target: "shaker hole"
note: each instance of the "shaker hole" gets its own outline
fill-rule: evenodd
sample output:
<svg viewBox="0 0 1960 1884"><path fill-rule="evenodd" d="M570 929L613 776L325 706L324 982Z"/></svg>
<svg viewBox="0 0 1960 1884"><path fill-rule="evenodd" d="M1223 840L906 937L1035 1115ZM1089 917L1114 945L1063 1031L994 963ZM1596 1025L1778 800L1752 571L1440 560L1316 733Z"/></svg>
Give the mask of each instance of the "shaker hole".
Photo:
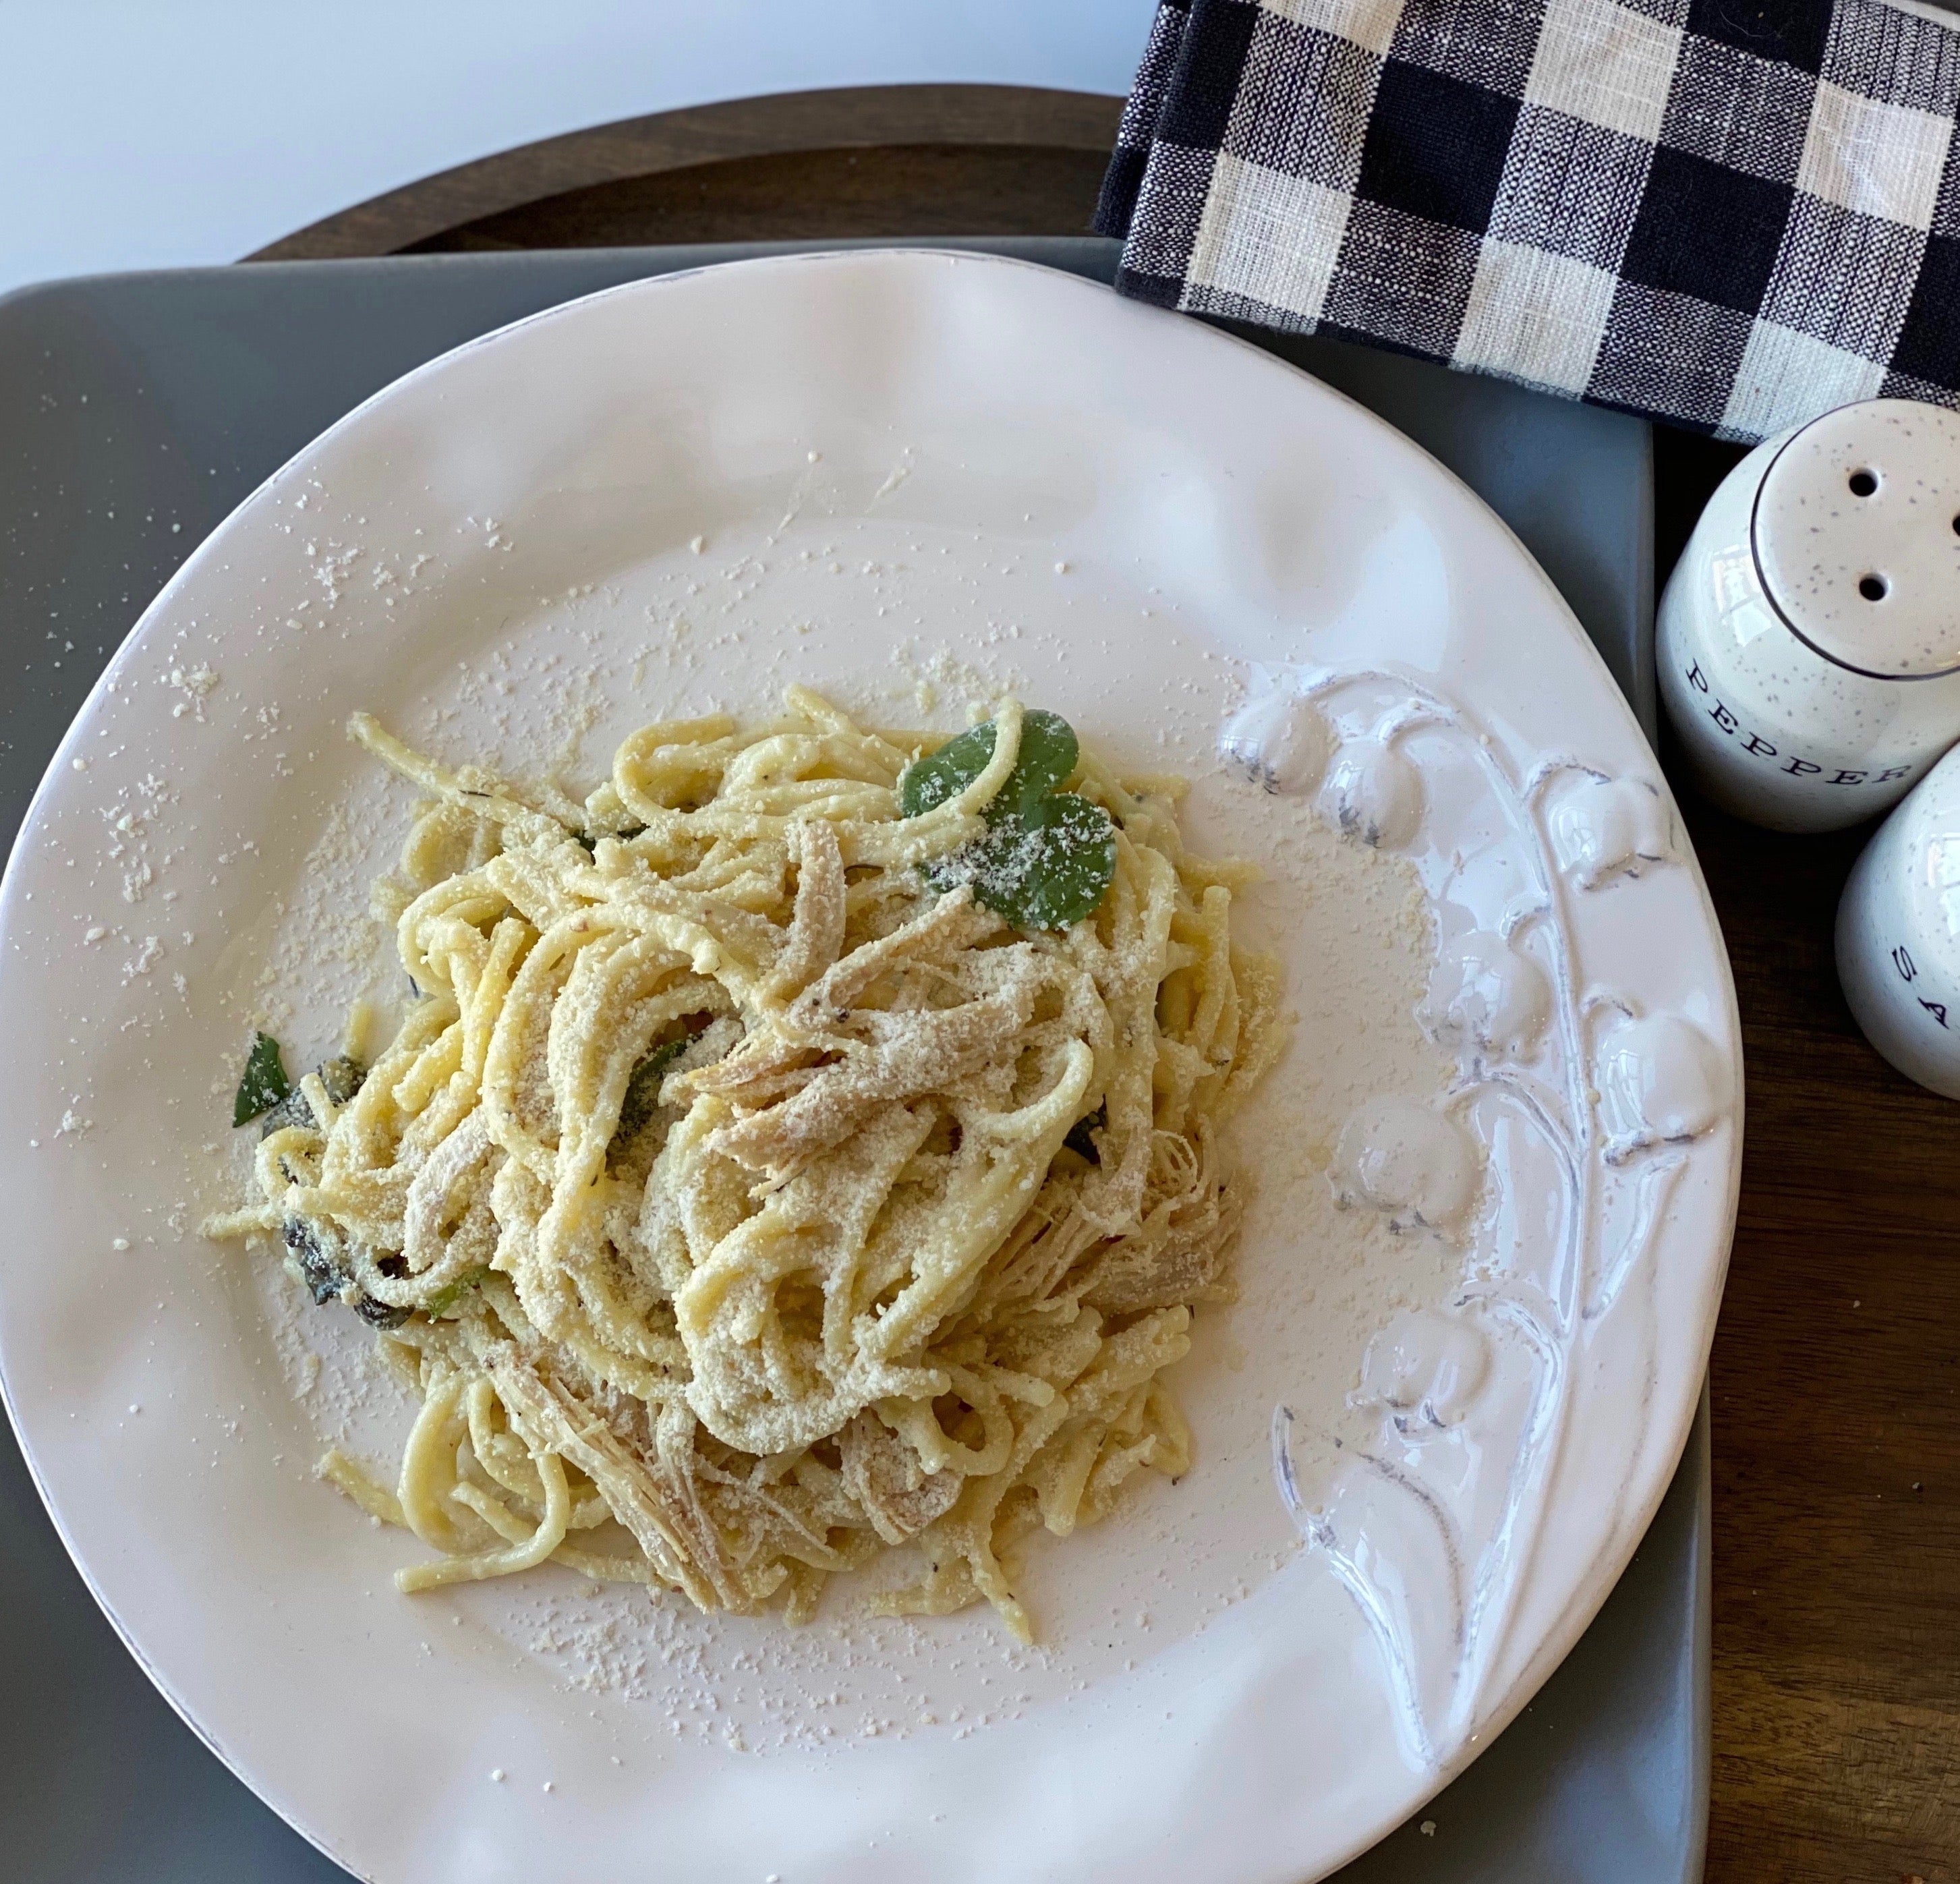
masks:
<svg viewBox="0 0 1960 1884"><path fill-rule="evenodd" d="M1868 574L1860 578L1857 586L1859 592L1866 600L1876 603L1884 600L1888 593L1889 585L1885 578L1876 574Z"/></svg>
<svg viewBox="0 0 1960 1884"><path fill-rule="evenodd" d="M1861 498L1868 498L1876 493L1879 481L1876 475L1869 469L1861 469L1851 473L1848 479L1849 489L1854 495Z"/></svg>

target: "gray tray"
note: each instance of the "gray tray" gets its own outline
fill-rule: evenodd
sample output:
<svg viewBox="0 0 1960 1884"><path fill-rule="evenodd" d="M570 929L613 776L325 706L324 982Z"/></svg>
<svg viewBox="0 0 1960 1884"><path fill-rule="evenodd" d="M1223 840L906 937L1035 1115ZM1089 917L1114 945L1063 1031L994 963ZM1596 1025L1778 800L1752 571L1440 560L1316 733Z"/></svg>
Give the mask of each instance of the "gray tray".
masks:
<svg viewBox="0 0 1960 1884"><path fill-rule="evenodd" d="M11 686L0 694L0 828L9 842L59 737L143 606L195 545L278 465L368 393L441 351L543 307L622 281L801 244L740 245L273 265L101 277L37 287L0 299L0 645ZM1707 1809L1709 1474L1705 1405L1674 1483L1633 1564L1583 1640L1518 1720L1430 1807L1341 1874L1348 1884L1690 1884L1700 1876ZM142 1676L68 1564L10 1434L0 1436L0 1825L6 1826L5 1876L44 1884L141 1879L146 1884L273 1884L345 1876L230 1776ZM1258 336L1258 341L1386 416L1488 500L1559 584L1652 734L1650 447L1643 423L1338 342ZM1086 239L936 243L1013 254L1107 281L1115 245Z"/></svg>

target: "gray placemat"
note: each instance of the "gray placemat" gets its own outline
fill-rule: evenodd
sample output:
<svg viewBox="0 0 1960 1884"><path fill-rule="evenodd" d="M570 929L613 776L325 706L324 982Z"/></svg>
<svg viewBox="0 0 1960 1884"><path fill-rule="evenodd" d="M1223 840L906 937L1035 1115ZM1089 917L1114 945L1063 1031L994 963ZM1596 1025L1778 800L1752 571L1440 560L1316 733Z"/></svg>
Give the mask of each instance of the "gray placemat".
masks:
<svg viewBox="0 0 1960 1884"><path fill-rule="evenodd" d="M0 300L0 651L10 686L0 692L0 828L10 840L61 734L142 607L194 546L278 465L368 393L439 352L537 309L623 280L805 244L756 244L272 265L100 277L29 289ZM1530 1707L1468 1771L1419 1816L1341 1874L1342 1884L1677 1884L1699 1878L1707 1787L1708 1474L1705 1406L1675 1482L1633 1564L1586 1636ZM244 1884L344 1877L231 1777L168 1707L121 1646L63 1553L9 1434L0 1436L0 1657L9 1704L0 1714L1 1874L38 1884ZM1565 593L1652 736L1650 453L1642 423L1333 340L1259 336L1262 343L1383 414L1478 490ZM1014 254L1107 281L1116 245L1061 238L931 243Z"/></svg>

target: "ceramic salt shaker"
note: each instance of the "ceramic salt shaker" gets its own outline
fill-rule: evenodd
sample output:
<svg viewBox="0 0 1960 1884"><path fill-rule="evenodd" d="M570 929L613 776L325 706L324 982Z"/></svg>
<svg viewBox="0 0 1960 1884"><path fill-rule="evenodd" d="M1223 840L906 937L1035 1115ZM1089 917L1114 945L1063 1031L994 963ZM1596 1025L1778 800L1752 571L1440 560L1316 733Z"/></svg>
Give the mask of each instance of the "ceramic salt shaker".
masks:
<svg viewBox="0 0 1960 1884"><path fill-rule="evenodd" d="M1847 406L1762 442L1735 467L1708 503L1666 590L1656 628L1659 689L1691 773L1706 796L1739 816L1780 831L1821 831L1854 824L1896 803L1960 737L1960 414L1913 401L1882 399Z"/></svg>
<svg viewBox="0 0 1960 1884"><path fill-rule="evenodd" d="M1855 1017L1871 1042L1892 1065L1918 1083L1947 1096L1960 1098L1960 749L1947 754L1894 812L1867 845L1847 881L1839 905L1835 940L1840 982Z"/></svg>

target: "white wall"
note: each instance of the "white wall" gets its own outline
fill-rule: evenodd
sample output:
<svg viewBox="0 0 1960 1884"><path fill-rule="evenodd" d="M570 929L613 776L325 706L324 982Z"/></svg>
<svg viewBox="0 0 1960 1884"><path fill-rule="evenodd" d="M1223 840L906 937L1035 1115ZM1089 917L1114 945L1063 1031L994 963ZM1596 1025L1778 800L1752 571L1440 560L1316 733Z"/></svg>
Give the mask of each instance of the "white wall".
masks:
<svg viewBox="0 0 1960 1884"><path fill-rule="evenodd" d="M1123 92L1147 32L1153 0L0 0L0 291L33 279L100 270L228 261L333 211L434 170L512 145L610 119L735 96L829 85L962 80Z"/></svg>

